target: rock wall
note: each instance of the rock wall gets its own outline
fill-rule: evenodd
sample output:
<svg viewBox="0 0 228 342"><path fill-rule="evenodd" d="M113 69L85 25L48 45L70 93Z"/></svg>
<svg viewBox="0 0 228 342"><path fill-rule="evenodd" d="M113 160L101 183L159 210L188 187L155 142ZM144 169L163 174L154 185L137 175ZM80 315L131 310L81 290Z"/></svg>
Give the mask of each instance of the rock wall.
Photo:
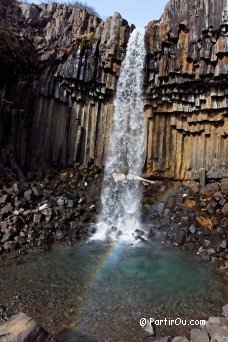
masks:
<svg viewBox="0 0 228 342"><path fill-rule="evenodd" d="M3 165L9 164L15 168L30 171L46 169L53 166L64 167L77 161L83 163L95 161L97 165L102 166L109 136L113 109L113 99L119 74L121 63L125 55L127 42L132 29L119 13L115 13L104 22L82 9L58 4L39 5L23 4L5 5L4 13L6 18L4 24L10 29L12 21L15 27L10 32L12 36L11 40L17 39L16 51L18 51L18 45L27 46L29 42L33 48L34 52L31 56L29 72L23 72L23 66L16 68L19 60L13 49L5 53L13 56L11 66L14 67L13 74L5 77L5 81L0 93L1 103L0 126L1 136L0 140L1 160Z"/></svg>
<svg viewBox="0 0 228 342"><path fill-rule="evenodd" d="M113 100L122 61L125 55L127 43L132 27L117 13L103 21L82 9L56 4L40 5L22 4L3 0L0 5L0 59L0 102L0 166L9 165L21 172L44 170L52 166L65 167L77 161L82 163L95 162L99 167L104 164L109 139L113 110ZM145 174L177 178L198 178L200 168L207 170L207 177L216 178L228 176L227 125L227 45L227 0L170 0L160 21L148 23L145 43L148 53L145 65L145 114L148 128L147 147L145 158Z"/></svg>
<svg viewBox="0 0 228 342"><path fill-rule="evenodd" d="M170 0L160 21L148 23L146 41L148 51L146 81L146 112L148 120L147 174L181 178L199 178L199 169L204 168L209 178L219 178L223 176L228 176L228 147L227 143L228 127L227 117L228 113L227 87L228 59L228 0Z"/></svg>

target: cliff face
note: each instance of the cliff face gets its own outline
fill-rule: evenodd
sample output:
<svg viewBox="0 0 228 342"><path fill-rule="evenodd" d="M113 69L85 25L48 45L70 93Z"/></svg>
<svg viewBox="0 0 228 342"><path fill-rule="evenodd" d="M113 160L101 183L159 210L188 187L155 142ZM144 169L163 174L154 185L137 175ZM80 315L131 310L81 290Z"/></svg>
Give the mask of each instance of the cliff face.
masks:
<svg viewBox="0 0 228 342"><path fill-rule="evenodd" d="M4 85L1 90L1 108L0 125L1 137L0 144L2 165L10 164L15 167L29 170L46 169L54 165L59 167L69 165L76 161L84 163L94 161L101 166L109 136L113 109L113 99L121 64L125 54L127 43L131 29L126 21L117 13L103 22L96 17L79 8L53 4L39 6L28 4L14 5L5 7L6 18L5 25L12 31L10 23L16 24L10 41L17 40L23 47L29 44L33 47L34 52L30 56L30 72L24 72L23 66L17 67L19 59L15 53L18 48L6 53L3 58L7 58L7 54L12 55L13 74L6 78Z"/></svg>
<svg viewBox="0 0 228 342"><path fill-rule="evenodd" d="M227 143L228 125L227 121L228 111L227 91L228 55L228 35L227 31L228 23L228 0L170 0L161 19L158 23L152 22L148 24L146 40L148 52L146 80L146 92L148 124L148 136L147 169L148 174L155 174L180 178L199 177L199 168L205 168L208 177L218 177L227 176L228 162L228 148Z"/></svg>
<svg viewBox="0 0 228 342"><path fill-rule="evenodd" d="M122 61L125 55L127 43L132 28L117 12L104 22L84 10L66 6L53 4L45 5L17 4L12 0L11 4L3 1L0 6L0 14L4 13L4 21L0 20L0 44L5 48L0 51L1 62L0 119L0 165L9 165L25 171L43 169L53 166L67 166L76 161L84 163L94 161L97 165L102 166L107 150L113 111L113 100ZM148 125L148 130L145 174L150 175L158 175L179 178L198 177L199 168L206 168L208 177L219 177L227 175L227 78L227 21L224 1L200 0L171 0L159 22L152 22L147 25L146 44L148 53L145 69L145 113Z"/></svg>

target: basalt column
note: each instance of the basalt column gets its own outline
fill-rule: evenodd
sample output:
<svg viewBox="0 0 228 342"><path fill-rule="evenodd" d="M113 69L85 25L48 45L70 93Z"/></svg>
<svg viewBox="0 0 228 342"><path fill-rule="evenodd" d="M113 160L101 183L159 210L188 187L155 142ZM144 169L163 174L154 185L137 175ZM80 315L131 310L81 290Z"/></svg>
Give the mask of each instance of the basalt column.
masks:
<svg viewBox="0 0 228 342"><path fill-rule="evenodd" d="M228 128L228 103L227 90L228 80L227 76L228 68L228 11L228 0L171 0L167 6L160 22L152 22L148 24L146 41L148 54L147 63L146 86L146 97L147 101L146 114L148 121L148 141L146 174L178 178L198 178L200 169L205 169L208 178L217 178L228 176L228 146L227 142Z"/></svg>

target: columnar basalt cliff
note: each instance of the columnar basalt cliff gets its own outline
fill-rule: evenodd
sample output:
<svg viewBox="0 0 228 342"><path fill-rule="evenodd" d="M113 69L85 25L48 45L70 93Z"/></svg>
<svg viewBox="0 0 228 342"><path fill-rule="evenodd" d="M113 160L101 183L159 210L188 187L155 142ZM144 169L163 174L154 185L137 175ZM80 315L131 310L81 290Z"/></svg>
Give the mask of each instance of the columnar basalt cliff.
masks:
<svg viewBox="0 0 228 342"><path fill-rule="evenodd" d="M9 165L21 172L44 170L52 166L65 167L77 161L83 163L94 162L99 166L103 165L108 145L113 109L113 101L120 69L124 57L129 36L133 28L117 13L103 21L82 9L56 4L41 5L23 4L3 0L0 5L0 56L1 60L0 67L1 80L0 85L0 167ZM226 0L170 0L160 21L148 23L146 36L147 58L145 65L145 113L148 125L148 145L145 157L145 174L178 178L198 178L200 168L206 169L208 178L219 178L227 175L228 154L227 149L227 39L227 17Z"/></svg>
<svg viewBox="0 0 228 342"><path fill-rule="evenodd" d="M148 50L146 100L147 100L148 134L147 169L148 174L154 174L178 178L199 178L199 169L204 168L209 178L219 178L227 175L228 163L228 147L227 143L228 125L227 119L228 113L227 89L228 57L228 0L171 0L159 22L152 22L148 24L146 41Z"/></svg>
<svg viewBox="0 0 228 342"><path fill-rule="evenodd" d="M9 69L7 74L2 70L5 79L1 92L1 116L0 120L1 138L0 144L2 164L10 164L18 169L27 170L47 169L52 166L63 167L77 161L84 163L94 161L101 166L108 140L113 109L113 99L121 63L125 55L126 46L131 29L118 12L104 22L82 9L74 7L54 4L45 5L17 4L3 6L5 18L4 25L9 32L7 38L10 42L1 57ZM24 72L23 66L15 52L19 50L19 45L24 49L28 44L31 49L30 58L27 64L28 71ZM13 61L7 63L8 53ZM1 42L5 37L4 31L1 35ZM14 29L10 26L14 22Z"/></svg>

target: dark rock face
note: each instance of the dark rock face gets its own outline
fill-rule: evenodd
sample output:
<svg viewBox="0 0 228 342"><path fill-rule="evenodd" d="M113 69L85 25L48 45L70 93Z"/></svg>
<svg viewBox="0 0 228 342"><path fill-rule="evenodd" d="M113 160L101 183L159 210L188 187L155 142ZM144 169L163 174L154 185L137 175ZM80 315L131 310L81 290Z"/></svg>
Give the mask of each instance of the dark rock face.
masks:
<svg viewBox="0 0 228 342"><path fill-rule="evenodd" d="M34 49L34 53L31 57L31 63L34 67L31 72L23 72L16 80L6 79L0 93L1 99L0 129L1 133L0 146L2 164L26 170L46 169L48 165L62 166L71 164L75 161L84 162L95 160L97 164L101 165L104 155L113 109L113 98L121 63L124 57L128 38L131 30L126 21L117 13L103 22L96 17L79 8L53 4L36 6L31 4L11 5L5 7L1 4L5 14L4 26L10 27L12 21L15 26L14 30L18 40L25 45L29 42ZM11 51L7 51L0 57L7 60L7 55L12 56L12 64L18 64L18 58L14 54L14 47ZM21 50L16 46L15 51Z"/></svg>
<svg viewBox="0 0 228 342"><path fill-rule="evenodd" d="M205 169L209 178L227 176L227 138L228 125L227 120L227 74L228 70L227 63L227 26L228 22L226 0L215 1L211 0L202 1L188 0L170 0L160 21L148 23L146 41L148 52L146 80L146 90L148 125L148 143L147 166L147 173L179 178L199 178L200 168Z"/></svg>
<svg viewBox="0 0 228 342"><path fill-rule="evenodd" d="M125 55L127 43L132 28L117 12L104 22L82 9L56 4L41 5L23 4L18 5L13 1L1 1L0 8L3 18L0 23L0 44L5 48L1 50L1 81L0 96L1 100L0 115L0 166L9 165L19 173L56 166L65 167L75 162L87 163L93 161L99 166L103 165L107 149L113 112L113 100L122 61ZM171 0L159 22L152 22L147 25L146 44L148 53L145 70L145 114L148 124L146 167L145 174L181 178L199 178L199 170L204 169L208 178L227 176L227 20L226 1Z"/></svg>

